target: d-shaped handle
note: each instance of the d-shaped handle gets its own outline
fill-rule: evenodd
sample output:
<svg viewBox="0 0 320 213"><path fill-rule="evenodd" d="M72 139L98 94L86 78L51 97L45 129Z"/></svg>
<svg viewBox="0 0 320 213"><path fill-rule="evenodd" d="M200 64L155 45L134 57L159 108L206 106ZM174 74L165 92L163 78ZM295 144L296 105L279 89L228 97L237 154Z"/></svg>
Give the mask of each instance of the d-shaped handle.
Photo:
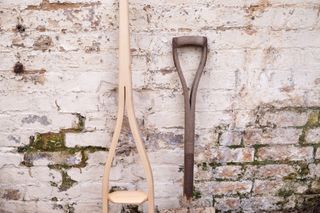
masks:
<svg viewBox="0 0 320 213"><path fill-rule="evenodd" d="M189 107L191 111L195 111L195 103L196 93L200 79L201 76L204 70L205 64L206 64L208 51L207 38L202 36L183 36L179 37L174 37L172 40L173 60L179 76L184 94L186 107ZM189 96L188 87L181 68L178 55L178 48L180 48L181 47L198 47L202 48L202 51L200 63L197 70L195 77L192 84L190 94L190 98Z"/></svg>
<svg viewBox="0 0 320 213"><path fill-rule="evenodd" d="M179 37L174 37L172 42L173 44L173 48L178 48L188 46L193 46L200 47L204 48L207 47L207 39L206 37L198 36L183 36Z"/></svg>

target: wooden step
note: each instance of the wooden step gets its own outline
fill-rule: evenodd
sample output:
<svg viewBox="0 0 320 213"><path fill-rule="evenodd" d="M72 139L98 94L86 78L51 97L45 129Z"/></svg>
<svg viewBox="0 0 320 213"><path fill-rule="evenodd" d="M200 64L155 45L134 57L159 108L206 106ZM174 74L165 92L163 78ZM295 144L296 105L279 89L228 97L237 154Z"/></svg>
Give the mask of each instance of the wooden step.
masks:
<svg viewBox="0 0 320 213"><path fill-rule="evenodd" d="M109 194L109 200L114 203L121 204L136 204L138 205L146 201L147 199L147 195L145 192L139 191L116 191Z"/></svg>

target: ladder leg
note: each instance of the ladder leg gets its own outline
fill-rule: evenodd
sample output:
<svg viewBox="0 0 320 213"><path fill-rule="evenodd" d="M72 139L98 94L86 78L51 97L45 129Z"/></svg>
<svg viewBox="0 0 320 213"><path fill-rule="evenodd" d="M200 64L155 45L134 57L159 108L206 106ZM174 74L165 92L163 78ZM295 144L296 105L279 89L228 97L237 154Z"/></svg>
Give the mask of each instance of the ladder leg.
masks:
<svg viewBox="0 0 320 213"><path fill-rule="evenodd" d="M109 212L108 207L109 209L109 181L110 171L112 166L113 158L115 157L116 147L118 143L119 137L120 136L123 119L125 102L125 93L124 88L123 86L119 86L119 106L117 117L116 126L109 151L107 159L105 164L103 178L102 188L103 208L103 213L107 213Z"/></svg>
<svg viewBox="0 0 320 213"><path fill-rule="evenodd" d="M149 198L151 199L147 198L149 199L147 203L148 207L148 213L154 213L155 212L154 199L155 198Z"/></svg>
<svg viewBox="0 0 320 213"><path fill-rule="evenodd" d="M109 203L108 199L104 199L103 202L103 213L108 213Z"/></svg>
<svg viewBox="0 0 320 213"><path fill-rule="evenodd" d="M148 195L147 193L148 200L147 205L148 203L148 213L154 213L154 187L152 171L148 157L142 140L141 137L137 123L137 122L134 111L132 96L132 88L130 87L126 88L126 100L126 104L127 114L129 122L129 126L130 126L134 141L135 141L138 153L139 156L143 165L144 171L146 176Z"/></svg>

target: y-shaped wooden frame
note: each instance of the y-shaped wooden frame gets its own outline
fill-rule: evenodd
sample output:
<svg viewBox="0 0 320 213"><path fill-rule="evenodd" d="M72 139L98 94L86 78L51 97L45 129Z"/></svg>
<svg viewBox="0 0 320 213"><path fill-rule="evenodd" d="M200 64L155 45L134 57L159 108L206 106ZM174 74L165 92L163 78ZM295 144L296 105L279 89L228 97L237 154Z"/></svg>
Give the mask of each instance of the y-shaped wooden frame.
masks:
<svg viewBox="0 0 320 213"><path fill-rule="evenodd" d="M173 48L173 55L174 63L176 67L181 83L183 91L185 107L185 120L184 143L184 183L183 192L186 199L190 201L192 198L193 186L194 148L195 126L195 114L196 96L198 85L206 63L208 50L207 45L207 38L198 36L184 36L180 37L173 38L172 44ZM194 79L189 96L189 90L180 65L177 49L181 47L185 47L188 46L202 47L202 53L201 60Z"/></svg>
<svg viewBox="0 0 320 213"><path fill-rule="evenodd" d="M108 157L105 166L103 180L103 213L108 213L109 200L114 203L133 204L140 204L146 201L148 202L148 213L154 213L154 189L152 171L139 131L134 111L132 95L132 89L130 65L131 65L130 52L129 25L128 4L128 0L120 0L119 9L120 7L119 42L119 68L118 111L116 125L113 136L111 146L109 150ZM135 141L138 153L141 159L146 176L147 186L147 192L137 191L118 191L109 193L109 179L112 162L116 153L116 149L121 131L124 114L125 110L127 110L127 114L134 141Z"/></svg>

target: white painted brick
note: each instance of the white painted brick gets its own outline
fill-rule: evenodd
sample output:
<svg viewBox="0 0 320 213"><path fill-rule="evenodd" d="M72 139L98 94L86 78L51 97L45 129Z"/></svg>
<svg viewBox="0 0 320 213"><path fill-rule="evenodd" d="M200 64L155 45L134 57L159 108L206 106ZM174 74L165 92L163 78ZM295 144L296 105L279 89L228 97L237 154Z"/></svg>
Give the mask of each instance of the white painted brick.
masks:
<svg viewBox="0 0 320 213"><path fill-rule="evenodd" d="M304 160L305 161L313 159L313 147L304 147L284 146L275 146L271 147L263 147L258 150L257 157L258 155L258 160L285 160L300 161Z"/></svg>
<svg viewBox="0 0 320 213"><path fill-rule="evenodd" d="M2 112L7 111L33 111L42 112L55 111L56 108L54 104L55 97L49 94L29 93L25 94L21 93L14 92L16 93L10 93L10 95L1 95L1 98L7 100L4 102L0 102L0 107Z"/></svg>
<svg viewBox="0 0 320 213"><path fill-rule="evenodd" d="M308 117L309 113L304 112L284 111L279 111L275 112L268 112L262 117L261 121L261 125L265 125L263 126L270 125L276 125L277 127L281 127L300 126L304 126L308 120Z"/></svg>
<svg viewBox="0 0 320 213"><path fill-rule="evenodd" d="M85 147L88 146L93 146L106 147L108 143L109 145L111 142L110 133L102 132L88 132L84 133L66 133L65 139L67 148L68 147L83 146Z"/></svg>
<svg viewBox="0 0 320 213"><path fill-rule="evenodd" d="M293 75L295 86L299 88L300 89L308 89L312 90L313 88L317 88L317 87L319 83L320 75L318 70L313 71L301 70L298 72L294 72Z"/></svg>
<svg viewBox="0 0 320 213"><path fill-rule="evenodd" d="M8 185L12 184L21 185L34 185L39 183L40 182L58 181L61 180L61 174L55 170L51 170L47 167L35 167L31 168L31 170L25 167L8 167L6 168L2 168L0 174L1 184L5 184Z"/></svg>
<svg viewBox="0 0 320 213"><path fill-rule="evenodd" d="M76 184L67 191L70 197L75 201L94 201L101 200L102 198L101 186L101 182L84 182L82 183L78 183ZM85 191L87 193L81 193Z"/></svg>
<svg viewBox="0 0 320 213"><path fill-rule="evenodd" d="M49 182L47 183L43 183L32 186L29 186L25 187L26 191L24 198L27 201L32 201L45 200L49 200L53 197L52 195L52 191L50 190L44 190L44 188L49 189L53 188L52 187Z"/></svg>
<svg viewBox="0 0 320 213"><path fill-rule="evenodd" d="M115 123L115 121L111 120L111 116L108 113L104 112L95 112L93 113L86 113L84 116L86 117L85 124L85 129L89 131L96 131L94 130L102 131L106 129L111 129L114 127ZM114 115L116 112L115 110Z"/></svg>
<svg viewBox="0 0 320 213"><path fill-rule="evenodd" d="M2 0L0 3L4 5L4 7L12 8L17 7L20 9L23 9L27 7L29 5L33 5L31 4L37 5L41 3L43 1L39 0L28 0L27 2L23 0L15 1L14 2L7 0Z"/></svg>
<svg viewBox="0 0 320 213"><path fill-rule="evenodd" d="M182 162L183 160L183 150L179 149L174 149L176 150L159 150L155 152L150 152L148 153L149 159L152 165L171 164L177 164L177 162ZM164 159L163 156L166 156Z"/></svg>
<svg viewBox="0 0 320 213"><path fill-rule="evenodd" d="M225 146L240 145L241 143L242 138L242 134L241 132L233 131L230 131L222 133L219 143L221 144L219 145Z"/></svg>
<svg viewBox="0 0 320 213"><path fill-rule="evenodd" d="M320 128L315 128L317 129L311 129L307 131L306 138L305 137L306 143L320 143Z"/></svg>
<svg viewBox="0 0 320 213"><path fill-rule="evenodd" d="M0 151L0 168L4 167L5 166L19 166L19 165L23 160L23 155L18 153L14 153L15 150L11 148L1 148Z"/></svg>
<svg viewBox="0 0 320 213"><path fill-rule="evenodd" d="M87 112L98 111L99 107L99 100L98 96L94 94L82 93L70 93L72 94L67 94L56 98L55 103L60 107L60 111L69 113L72 112L85 113Z"/></svg>
<svg viewBox="0 0 320 213"><path fill-rule="evenodd" d="M221 125L224 125L228 123L232 120L232 117L230 113L226 111L217 111L215 112L209 111L207 112L200 112L196 113L196 121L195 126L200 129L203 128L210 128Z"/></svg>
<svg viewBox="0 0 320 213"><path fill-rule="evenodd" d="M242 194L250 192L252 186L252 182L250 181L216 181L214 182L209 182L202 184L200 184L200 186L203 190L202 191L203 194L214 193L218 195L221 194L229 194L227 195L236 194Z"/></svg>
<svg viewBox="0 0 320 213"><path fill-rule="evenodd" d="M317 13L315 9L311 8L284 8L278 7L280 8L276 8L268 9L253 21L253 25L260 27L271 27L274 29L290 29L307 28L311 28L316 23L316 19Z"/></svg>
<svg viewBox="0 0 320 213"><path fill-rule="evenodd" d="M140 14L137 19L140 21L139 24L135 24L136 28L141 27L140 29L144 30L149 28L158 30L159 29L163 29L167 30L174 29L199 29L208 27L208 25L212 27L223 26L229 27L232 26L240 26L244 25L245 21L245 17L244 15L245 11L238 8L209 7L185 6L180 5L176 6L171 5L169 6L155 7L151 7L146 10L150 14L148 23L145 19L142 23L141 13L142 14L146 12L137 10L136 14ZM177 12L180 16L174 16L171 14L176 14ZM232 16L228 15L227 11L233 14Z"/></svg>
<svg viewBox="0 0 320 213"><path fill-rule="evenodd" d="M282 201L283 199L284 198L274 196L266 195L266 196L250 198L244 199L241 203L242 208L246 211L250 212L254 212L257 208L259 211L268 210L279 210L279 207L275 204Z"/></svg>
<svg viewBox="0 0 320 213"><path fill-rule="evenodd" d="M318 1L316 0L271 0L270 3L275 4L283 5L287 4L291 5L289 4L300 4L305 5L310 4L310 5L318 3Z"/></svg>
<svg viewBox="0 0 320 213"><path fill-rule="evenodd" d="M215 208L219 209L232 210L239 208L240 204L240 199L238 198L227 197L225 198L219 198L215 199L216 203L215 204Z"/></svg>
<svg viewBox="0 0 320 213"><path fill-rule="evenodd" d="M220 148L216 148L211 151L212 154L211 159L215 161L224 163L225 162L249 162L253 161L254 153L254 149L252 148L235 148L237 149L229 148L222 147Z"/></svg>
<svg viewBox="0 0 320 213"><path fill-rule="evenodd" d="M102 202L100 201L90 201L92 202L84 201L79 201L81 202L77 202L74 206L75 211L80 213L93 212L101 212L102 210ZM118 209L119 208L122 206L118 205Z"/></svg>
<svg viewBox="0 0 320 213"><path fill-rule="evenodd" d="M320 159L320 149L317 149L315 158L318 159Z"/></svg>
<svg viewBox="0 0 320 213"><path fill-rule="evenodd" d="M252 178L261 179L281 179L291 174L296 172L296 170L293 166L284 164L270 164L272 165L254 166L247 166L245 170L244 175L243 177L247 179L254 179Z"/></svg>
<svg viewBox="0 0 320 213"><path fill-rule="evenodd" d="M88 166L93 166L104 165L106 161L108 153L104 151L97 151L93 153L88 153L88 158L87 162Z"/></svg>
<svg viewBox="0 0 320 213"><path fill-rule="evenodd" d="M30 132L22 132L18 133L12 132L14 133L10 133L4 132L6 133L1 132L0 135L0 145L4 147L16 147L25 145L29 144L30 140Z"/></svg>
<svg viewBox="0 0 320 213"><path fill-rule="evenodd" d="M167 198L172 197L172 195L182 194L182 189L183 189L181 184L175 183L170 183L166 182L162 183L160 181L156 183L155 184L155 197L156 199L163 198Z"/></svg>
<svg viewBox="0 0 320 213"><path fill-rule="evenodd" d="M21 201L9 201L5 202L1 202L0 210L4 212L12 213L17 212L25 211L26 212L34 212L37 207L37 202L31 202L29 203Z"/></svg>
<svg viewBox="0 0 320 213"><path fill-rule="evenodd" d="M57 132L61 129L65 129L74 127L78 123L78 119L76 115L69 114L47 113L40 114L38 113L14 113L10 114L4 114L0 116L0 126L2 126L1 130L4 131L13 132L20 131L18 132L24 131L26 132L36 130L39 132L47 132L51 131L53 132ZM33 133L30 133L30 137L31 135Z"/></svg>
<svg viewBox="0 0 320 213"><path fill-rule="evenodd" d="M213 177L213 178L220 179L232 180L236 180L241 176L242 170L241 166L220 166L216 168L212 171Z"/></svg>
<svg viewBox="0 0 320 213"><path fill-rule="evenodd" d="M175 5L179 4L191 5L195 4L199 5L204 4L202 5L206 5L209 3L205 0L199 0L195 2L196 1L190 0L178 0L174 2L173 2L169 0L161 0L155 4L155 2L151 0L141 1L143 0L138 0L133 3L140 4L146 4L163 5ZM256 0L250 0L242 1L224 0L218 0L213 2L212 1L212 5L217 6L237 6L241 7L245 5L257 3L260 1ZM313 0L309 0L311 1Z"/></svg>
<svg viewBox="0 0 320 213"><path fill-rule="evenodd" d="M179 166L177 165L160 165L158 166L153 166L152 171L153 169L153 172L154 180L158 182L169 182L181 180L181 179L183 175L180 171L179 173Z"/></svg>
<svg viewBox="0 0 320 213"><path fill-rule="evenodd" d="M158 198L154 201L156 202L158 207L160 210L163 209L170 209L179 207L180 206L179 202L180 204L179 198L175 198L171 197L173 198Z"/></svg>
<svg viewBox="0 0 320 213"><path fill-rule="evenodd" d="M297 144L299 141L299 136L301 135L302 131L301 129L289 128L279 128L274 130L270 129L265 131L260 130L249 130L245 132L244 139L244 143L248 145L259 144Z"/></svg>
<svg viewBox="0 0 320 213"><path fill-rule="evenodd" d="M182 112L177 113L167 112L156 112L152 114L148 116L149 117L145 120L146 124L146 125L151 126L158 128L165 128L176 127L180 127L183 125L184 113Z"/></svg>
<svg viewBox="0 0 320 213"><path fill-rule="evenodd" d="M77 168L73 168L69 170L68 169L68 174L71 178L72 179L78 182L82 182L97 181L97 182L102 181L103 171L104 167L102 166L98 166L100 167L88 167L81 169L81 170ZM120 178L114 180L118 180L122 177L120 175ZM110 179L113 180L115 179Z"/></svg>

